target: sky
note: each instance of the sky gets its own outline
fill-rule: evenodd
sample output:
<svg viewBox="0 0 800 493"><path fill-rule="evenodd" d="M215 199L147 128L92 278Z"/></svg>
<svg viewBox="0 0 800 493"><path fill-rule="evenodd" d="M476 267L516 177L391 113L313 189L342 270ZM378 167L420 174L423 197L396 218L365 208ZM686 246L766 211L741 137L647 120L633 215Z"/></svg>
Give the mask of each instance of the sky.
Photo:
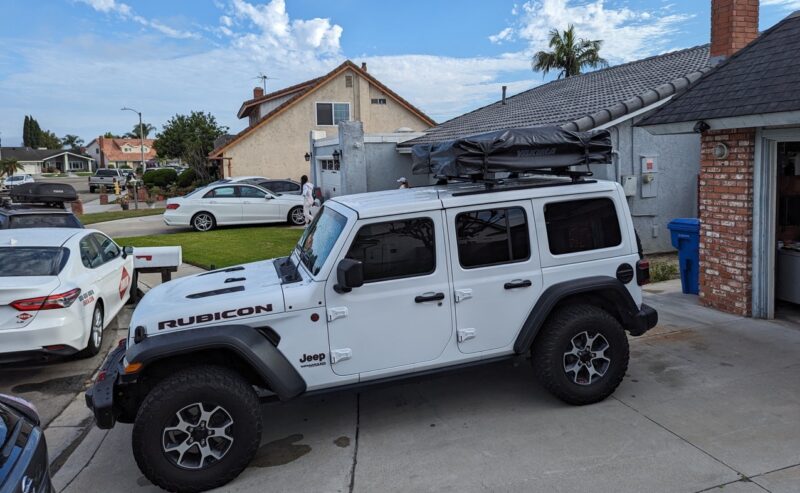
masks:
<svg viewBox="0 0 800 493"><path fill-rule="evenodd" d="M259 73L268 75L267 92L325 74L346 59L368 63L368 71L439 123L497 100L504 84L512 95L553 79L531 70L531 54L546 47L549 30L574 24L580 37L603 40L601 54L613 65L708 42L710 0L405 0L401 2L365 0L0 0L0 138L3 146L20 145L24 115L33 115L42 127L60 135L75 134L87 141L108 131L119 134L132 130L138 116L119 109L125 106L142 111L144 120L160 129L171 116L196 111L209 112L235 133L247 124L235 116L243 100L251 98ZM761 0L760 28L765 30L800 6L800 0Z"/></svg>

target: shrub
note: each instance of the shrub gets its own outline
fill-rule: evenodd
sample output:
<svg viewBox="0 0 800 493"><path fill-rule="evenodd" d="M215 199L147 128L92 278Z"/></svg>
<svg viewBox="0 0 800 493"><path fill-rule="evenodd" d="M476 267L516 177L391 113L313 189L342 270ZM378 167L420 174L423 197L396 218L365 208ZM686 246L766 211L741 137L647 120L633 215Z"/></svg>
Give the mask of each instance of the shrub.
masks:
<svg viewBox="0 0 800 493"><path fill-rule="evenodd" d="M675 279L679 277L679 272L678 267L675 263L669 262L655 262L650 265L650 274L651 282L658 282Z"/></svg>
<svg viewBox="0 0 800 493"><path fill-rule="evenodd" d="M151 187L159 187L164 188L174 183L177 179L177 174L175 170L168 168L162 168L157 170L149 171L143 175L143 181L146 186Z"/></svg>
<svg viewBox="0 0 800 493"><path fill-rule="evenodd" d="M129 170L133 168L131 166L127 164L124 164L119 167L120 169L124 169Z"/></svg>
<svg viewBox="0 0 800 493"><path fill-rule="evenodd" d="M185 188L191 186L197 179L197 175L196 171L192 168L188 168L179 175L177 179L177 183L178 187Z"/></svg>

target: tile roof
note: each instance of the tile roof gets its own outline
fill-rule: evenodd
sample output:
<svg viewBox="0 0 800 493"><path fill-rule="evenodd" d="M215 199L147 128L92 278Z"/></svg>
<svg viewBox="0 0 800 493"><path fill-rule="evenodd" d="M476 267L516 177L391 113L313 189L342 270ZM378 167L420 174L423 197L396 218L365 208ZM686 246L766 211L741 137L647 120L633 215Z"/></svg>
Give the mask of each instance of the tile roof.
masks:
<svg viewBox="0 0 800 493"><path fill-rule="evenodd" d="M763 33L747 46L716 67L691 88L662 107L638 124L642 126L686 122L708 119L755 115L800 110L800 64L797 57L800 52L800 10L787 17Z"/></svg>
<svg viewBox="0 0 800 493"><path fill-rule="evenodd" d="M138 147L140 144L140 139L136 138L101 138L99 142L101 151L104 155L107 162L124 161L138 161L142 158ZM144 156L145 160L157 159L157 152L153 146L155 139L144 139L144 145L150 149ZM138 149L134 152L126 153L122 151L122 147L127 144Z"/></svg>
<svg viewBox="0 0 800 493"><path fill-rule="evenodd" d="M587 130L649 105L682 89L701 77L708 68L709 49L707 44L647 58L547 83L507 98L505 105L498 101L443 123L427 131L425 136L405 142L401 146L447 140L501 129L559 125L575 130Z"/></svg>
<svg viewBox="0 0 800 493"><path fill-rule="evenodd" d="M431 125L435 125L435 121L375 78L364 69L360 68L351 61L347 60L326 75L264 96L269 96L273 97L291 94L291 97L263 116L254 124L249 126L215 149L209 154L210 158L220 158L225 149L234 144L293 105L343 72L348 69L352 70L360 76L366 79L383 93L426 122Z"/></svg>
<svg viewBox="0 0 800 493"><path fill-rule="evenodd" d="M13 158L23 162L37 162L46 160L52 157L61 155L67 153L86 159L94 159L80 152L74 152L68 149L35 149L28 147L2 147L0 150L0 156L3 158Z"/></svg>

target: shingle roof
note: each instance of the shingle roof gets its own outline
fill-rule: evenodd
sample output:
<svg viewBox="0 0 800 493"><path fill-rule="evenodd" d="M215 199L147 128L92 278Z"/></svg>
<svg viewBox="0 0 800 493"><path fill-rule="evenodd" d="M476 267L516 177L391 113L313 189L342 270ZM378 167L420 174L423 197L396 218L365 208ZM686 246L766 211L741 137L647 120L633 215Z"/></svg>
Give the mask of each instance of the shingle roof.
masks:
<svg viewBox="0 0 800 493"><path fill-rule="evenodd" d="M91 157L79 152L74 152L67 149L35 149L28 147L2 147L0 150L0 155L3 158L11 158L16 159L21 162L36 162L43 161L52 157L67 153L87 159L92 159Z"/></svg>
<svg viewBox="0 0 800 493"><path fill-rule="evenodd" d="M800 64L797 57L800 52L800 11L792 14L768 30L740 51L716 67L689 90L674 99L640 123L641 126L695 121L699 120L763 114L800 110Z"/></svg>
<svg viewBox="0 0 800 493"><path fill-rule="evenodd" d="M255 107L264 102L281 97L308 91L322 80L324 77L319 77L314 79L302 82L298 84L281 89L243 102L237 114L238 119L249 115L250 111Z"/></svg>
<svg viewBox="0 0 800 493"><path fill-rule="evenodd" d="M708 44L656 56L543 84L508 98L505 105L499 101L452 119L426 131L426 135L399 145L403 146L447 140L501 129L572 124L572 130L587 130L649 105L686 87L708 70Z"/></svg>

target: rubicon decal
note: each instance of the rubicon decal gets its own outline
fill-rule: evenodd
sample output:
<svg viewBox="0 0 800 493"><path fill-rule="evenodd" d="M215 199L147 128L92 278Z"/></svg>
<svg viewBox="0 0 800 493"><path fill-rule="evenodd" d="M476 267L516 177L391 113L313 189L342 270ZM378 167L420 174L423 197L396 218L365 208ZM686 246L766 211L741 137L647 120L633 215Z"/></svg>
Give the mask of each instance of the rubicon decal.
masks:
<svg viewBox="0 0 800 493"><path fill-rule="evenodd" d="M162 330L168 328L184 327L196 324L214 321L231 319L272 312L272 304L267 304L228 310L218 312L195 315L180 318L172 320L167 320L158 322L158 330Z"/></svg>
<svg viewBox="0 0 800 493"><path fill-rule="evenodd" d="M122 269L122 274L119 286L119 291L120 299L123 299L131 282L130 276L126 268L124 266Z"/></svg>

